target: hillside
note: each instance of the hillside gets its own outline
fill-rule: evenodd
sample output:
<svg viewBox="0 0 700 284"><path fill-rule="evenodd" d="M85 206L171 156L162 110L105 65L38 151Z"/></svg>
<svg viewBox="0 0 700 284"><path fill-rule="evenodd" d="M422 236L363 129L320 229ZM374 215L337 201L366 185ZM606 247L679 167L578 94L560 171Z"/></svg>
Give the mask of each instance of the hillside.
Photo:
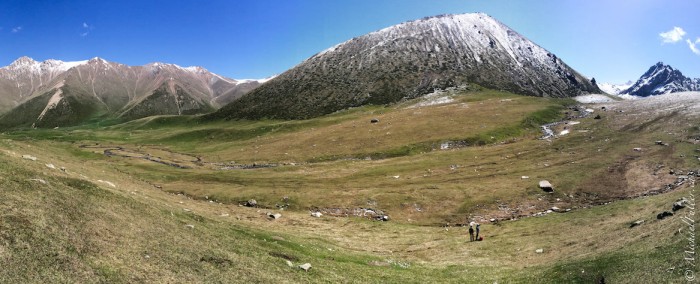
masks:
<svg viewBox="0 0 700 284"><path fill-rule="evenodd" d="M591 92L600 93L598 87L572 69L554 54L535 44L490 16L483 14L462 14L437 16L409 22L390 27L344 42L317 54L273 79L239 100L226 106L209 118L305 118L314 117L348 108L371 104L380 105L418 97L439 89L475 84L525 95L545 97L569 97Z"/></svg>
<svg viewBox="0 0 700 284"><path fill-rule="evenodd" d="M84 61L70 62L51 60L39 62L27 57L21 57L8 66L0 68L0 128L19 127L38 127L42 128L83 124L93 120L114 120L125 121L153 115L167 114L176 115L209 113L234 100L260 85L256 80L239 81L223 77L199 67L181 67L173 64L153 63L142 66L129 66L96 58Z"/></svg>
<svg viewBox="0 0 700 284"><path fill-rule="evenodd" d="M111 127L27 130L4 133L0 142L1 187L0 278L5 282L145 282L168 283L233 281L313 283L332 282L588 283L604 278L610 283L680 282L687 267L681 256L688 234L680 219L691 212L686 208L661 221L655 215L670 210L674 202L692 193L698 163L694 155L700 135L698 93L658 96L648 100L624 101L585 106L603 118L577 117L583 111L569 100L529 97L491 90L474 91L455 89L391 106L366 106L310 120L288 121L239 121L202 124L194 118L179 116L150 117ZM462 226L469 221L481 222L484 242L468 243ZM550 126L556 136L540 140L539 124L562 119L561 123ZM546 193L536 186L544 178L554 185L554 193ZM390 217L388 223L371 219L378 211ZM307 273L296 266L307 262L313 266ZM240 206L253 198L257 207ZM322 211L321 218L311 217L309 212ZM268 213L280 213L280 219L269 218ZM640 226L630 227L637 220L646 220Z"/></svg>

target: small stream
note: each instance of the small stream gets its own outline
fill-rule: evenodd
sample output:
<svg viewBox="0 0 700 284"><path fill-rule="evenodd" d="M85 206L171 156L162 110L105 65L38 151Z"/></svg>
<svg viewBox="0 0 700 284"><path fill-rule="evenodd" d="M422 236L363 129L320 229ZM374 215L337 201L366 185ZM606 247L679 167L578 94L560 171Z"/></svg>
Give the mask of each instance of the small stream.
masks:
<svg viewBox="0 0 700 284"><path fill-rule="evenodd" d="M593 113L592 109L588 109L581 105L576 105L578 106L570 107L569 109L578 113L577 115L571 115L567 116L564 120L546 124L541 126L541 128L543 135L538 139L543 140L550 139L556 136L552 128L560 124L569 122L574 119L579 119L587 117Z"/></svg>

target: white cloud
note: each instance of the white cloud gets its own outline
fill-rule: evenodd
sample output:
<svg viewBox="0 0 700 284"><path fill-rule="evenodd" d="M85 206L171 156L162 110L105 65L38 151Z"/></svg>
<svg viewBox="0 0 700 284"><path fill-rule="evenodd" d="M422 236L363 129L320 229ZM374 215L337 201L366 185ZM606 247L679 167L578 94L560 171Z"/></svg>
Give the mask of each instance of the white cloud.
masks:
<svg viewBox="0 0 700 284"><path fill-rule="evenodd" d="M94 27L90 25L85 22L83 22L82 25L82 27L84 31L81 33L80 34L81 37L84 37L88 35L94 28Z"/></svg>
<svg viewBox="0 0 700 284"><path fill-rule="evenodd" d="M667 32L660 33L659 35L662 39L663 43L675 43L682 40L684 35L687 33L681 28L679 27L674 27L673 29Z"/></svg>
<svg viewBox="0 0 700 284"><path fill-rule="evenodd" d="M696 45L700 44L700 38L698 38L694 41L696 42L693 42L689 39L686 40L687 44L688 42L689 47L694 54L700 55L700 51Z"/></svg>
<svg viewBox="0 0 700 284"><path fill-rule="evenodd" d="M22 26L19 26L14 28L10 31L13 33L16 33L20 32L23 28Z"/></svg>

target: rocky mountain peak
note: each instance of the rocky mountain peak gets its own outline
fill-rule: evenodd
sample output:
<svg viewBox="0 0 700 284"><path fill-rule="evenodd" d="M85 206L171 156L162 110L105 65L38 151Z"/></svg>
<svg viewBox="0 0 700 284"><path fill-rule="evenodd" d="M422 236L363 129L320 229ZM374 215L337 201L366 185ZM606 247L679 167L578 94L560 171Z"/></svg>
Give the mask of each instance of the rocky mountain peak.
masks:
<svg viewBox="0 0 700 284"><path fill-rule="evenodd" d="M31 58L27 56L22 56L14 61L8 66L12 67L16 67L32 65L38 63L38 62Z"/></svg>
<svg viewBox="0 0 700 284"><path fill-rule="evenodd" d="M461 86L473 83L489 88L505 90L525 95L552 97L568 97L588 93L601 92L590 81L565 64L555 55L542 48L488 15L481 13L474 14L442 15L406 22L351 39L327 49L313 56L220 111L215 116L246 118L270 117L279 118L305 118L317 116L352 107L368 104L386 104L427 94L436 89Z"/></svg>
<svg viewBox="0 0 700 284"><path fill-rule="evenodd" d="M658 62L653 65L630 87L619 94L644 97L663 94L687 91L696 91L700 90L700 79L692 79L685 76L678 70L662 62Z"/></svg>

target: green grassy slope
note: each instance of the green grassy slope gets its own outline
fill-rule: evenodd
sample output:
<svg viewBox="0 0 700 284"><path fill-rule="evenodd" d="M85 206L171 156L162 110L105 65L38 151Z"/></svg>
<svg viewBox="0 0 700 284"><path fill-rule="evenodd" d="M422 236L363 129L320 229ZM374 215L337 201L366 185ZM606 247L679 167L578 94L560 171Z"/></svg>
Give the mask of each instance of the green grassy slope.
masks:
<svg viewBox="0 0 700 284"><path fill-rule="evenodd" d="M2 282L227 282L494 283L591 283L604 276L608 283L674 283L683 281L687 265L683 260L689 229L680 219L691 211L685 208L663 221L654 217L678 199L695 193L688 183L669 193L620 201L677 180L668 170L689 170L697 166L692 138L700 135L699 128L688 128L682 115L625 122L627 113L603 112L603 119L581 118L578 124L560 125L555 131L570 130L570 134L548 141L538 140L537 124L564 116L566 101L518 96L488 91L454 94L449 104L415 107L420 101L385 107L362 107L311 120L293 121L236 121L204 123L194 117L150 117L115 126L16 131L3 134L0 143L0 254ZM542 211L555 206L573 211L492 223L482 220L485 242L467 243L464 228L454 226L472 220L513 217ZM369 208L385 211L392 221L380 222L355 217L310 217L309 208ZM536 187L540 178L552 181L556 192L547 195ZM309 261L314 267L309 273L286 265L286 258L296 265ZM226 166L253 165L278 164L274 167L222 170ZM142 158L155 158L189 166L185 170ZM440 150L445 141L465 141L464 147ZM240 207L239 203L254 198L261 205L257 208ZM268 220L267 212L282 213L281 220ZM131 157L103 156L105 149ZM646 220L641 226L629 228L631 221ZM656 140L669 141L669 146L654 145ZM39 158L35 161L20 158L26 154Z"/></svg>

